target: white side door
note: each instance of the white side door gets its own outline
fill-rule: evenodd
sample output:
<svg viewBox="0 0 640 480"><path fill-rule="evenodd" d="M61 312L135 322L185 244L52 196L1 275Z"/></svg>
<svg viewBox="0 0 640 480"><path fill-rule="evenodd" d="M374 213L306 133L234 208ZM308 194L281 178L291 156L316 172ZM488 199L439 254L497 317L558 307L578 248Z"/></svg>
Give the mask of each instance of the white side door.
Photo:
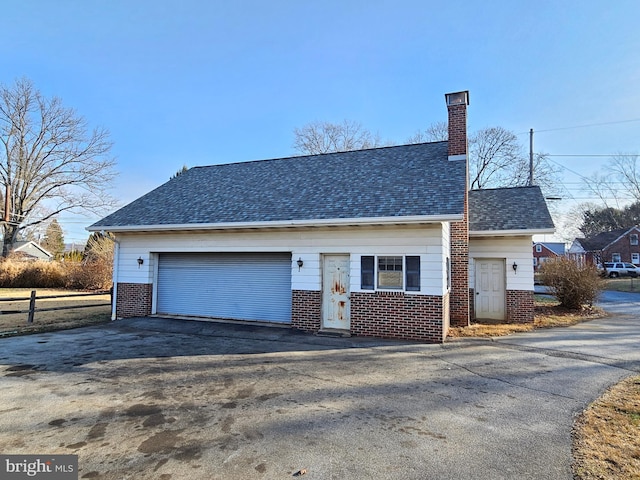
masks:
<svg viewBox="0 0 640 480"><path fill-rule="evenodd" d="M348 255L325 255L323 258L323 294L322 317L322 329L331 329L350 330L350 259Z"/></svg>
<svg viewBox="0 0 640 480"><path fill-rule="evenodd" d="M482 259L476 261L475 296L475 316L479 319L486 319L505 320L505 315L506 292L505 283L505 264L504 260L498 259Z"/></svg>

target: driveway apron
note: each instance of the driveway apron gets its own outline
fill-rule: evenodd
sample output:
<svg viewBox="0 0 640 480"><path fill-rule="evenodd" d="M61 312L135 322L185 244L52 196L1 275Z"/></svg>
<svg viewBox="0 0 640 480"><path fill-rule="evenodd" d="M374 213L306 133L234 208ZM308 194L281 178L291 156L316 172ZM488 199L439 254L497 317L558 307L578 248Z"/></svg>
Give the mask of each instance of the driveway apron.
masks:
<svg viewBox="0 0 640 480"><path fill-rule="evenodd" d="M620 314L568 328L544 330L492 340L467 340L435 345L353 338L329 338L295 333L287 329L151 318L123 320L104 325L53 333L0 339L0 452L20 454L66 453L79 455L79 478L108 479L286 479L305 469L307 479L571 479L571 430L575 416L612 384L640 370L640 329L636 315Z"/></svg>

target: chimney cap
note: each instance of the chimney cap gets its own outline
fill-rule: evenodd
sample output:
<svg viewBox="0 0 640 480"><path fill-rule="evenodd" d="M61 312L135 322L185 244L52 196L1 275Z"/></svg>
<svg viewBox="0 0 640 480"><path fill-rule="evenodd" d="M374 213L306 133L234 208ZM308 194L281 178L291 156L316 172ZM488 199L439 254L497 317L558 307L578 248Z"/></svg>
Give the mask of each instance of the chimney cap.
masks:
<svg viewBox="0 0 640 480"><path fill-rule="evenodd" d="M445 94L445 97L447 106L462 105L469 105L469 91L463 91Z"/></svg>

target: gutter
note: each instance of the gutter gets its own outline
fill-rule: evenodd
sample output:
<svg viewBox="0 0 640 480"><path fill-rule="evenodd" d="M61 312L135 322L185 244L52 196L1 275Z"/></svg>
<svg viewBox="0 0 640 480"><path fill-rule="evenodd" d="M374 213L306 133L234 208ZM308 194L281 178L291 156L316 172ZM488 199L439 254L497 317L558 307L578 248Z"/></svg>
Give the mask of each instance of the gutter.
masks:
<svg viewBox="0 0 640 480"><path fill-rule="evenodd" d="M454 222L463 220L463 214L454 215L435 215L431 216L425 215L405 216L325 219L272 221L260 222L234 222L212 223L136 225L118 225L94 225L87 227L87 231L134 232L189 230L219 230L242 229L283 228L315 227L328 226L356 226L379 225L436 223L443 222Z"/></svg>
<svg viewBox="0 0 640 480"><path fill-rule="evenodd" d="M473 231L469 231L469 236L478 237L507 236L525 236L543 234L554 234L556 229L514 229L512 230L489 230Z"/></svg>

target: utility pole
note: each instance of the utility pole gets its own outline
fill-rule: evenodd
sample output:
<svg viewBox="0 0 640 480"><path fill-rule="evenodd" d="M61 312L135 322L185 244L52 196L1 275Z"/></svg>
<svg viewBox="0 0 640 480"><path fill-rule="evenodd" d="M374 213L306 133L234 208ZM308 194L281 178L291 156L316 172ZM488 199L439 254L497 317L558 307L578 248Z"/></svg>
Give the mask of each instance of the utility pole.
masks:
<svg viewBox="0 0 640 480"><path fill-rule="evenodd" d="M528 185L533 187L534 165L533 142L533 137L534 131L531 127L530 132L530 139L529 168L529 180Z"/></svg>

